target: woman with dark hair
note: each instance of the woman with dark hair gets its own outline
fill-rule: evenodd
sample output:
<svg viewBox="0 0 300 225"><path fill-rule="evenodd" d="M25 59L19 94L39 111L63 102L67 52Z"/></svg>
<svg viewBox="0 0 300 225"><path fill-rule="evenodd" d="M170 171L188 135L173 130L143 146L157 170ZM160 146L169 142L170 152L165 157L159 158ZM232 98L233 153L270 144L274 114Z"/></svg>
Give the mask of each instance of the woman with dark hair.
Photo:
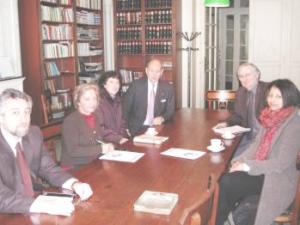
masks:
<svg viewBox="0 0 300 225"><path fill-rule="evenodd" d="M121 78L117 72L113 71L106 71L101 77L99 81L101 100L99 105L98 110L102 119L101 128L102 128L103 136L104 140L110 142L118 144L122 144L126 142L128 137L126 130L126 124L122 114L122 102L120 94Z"/></svg>
<svg viewBox="0 0 300 225"><path fill-rule="evenodd" d="M297 155L300 149L300 140L299 136L300 128L300 113L299 109L300 95L299 91L295 85L290 81L286 79L281 79L271 82L268 88L266 100L268 105L261 113L259 118L261 127L255 140L244 153L233 159L228 173L224 174L219 182L220 188L216 225L223 225L229 214L236 206L240 202L247 197L254 195L260 195L255 221L254 225L270 225L276 217L286 210L293 200L295 195L299 172L296 168L296 163Z"/></svg>

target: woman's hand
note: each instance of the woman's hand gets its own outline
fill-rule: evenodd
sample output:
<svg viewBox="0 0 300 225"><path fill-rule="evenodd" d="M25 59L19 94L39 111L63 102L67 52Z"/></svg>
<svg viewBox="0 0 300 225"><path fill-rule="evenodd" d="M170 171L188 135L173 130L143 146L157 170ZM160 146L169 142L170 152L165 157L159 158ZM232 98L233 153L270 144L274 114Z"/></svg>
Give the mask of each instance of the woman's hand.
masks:
<svg viewBox="0 0 300 225"><path fill-rule="evenodd" d="M237 161L235 161L231 166L231 167L229 171L230 173L232 172L241 171L245 171L245 172L249 171L250 168L249 167L247 164Z"/></svg>
<svg viewBox="0 0 300 225"><path fill-rule="evenodd" d="M123 144L129 140L126 138L121 138L119 142L119 144Z"/></svg>
<svg viewBox="0 0 300 225"><path fill-rule="evenodd" d="M114 151L114 145L110 143L105 143L107 144L102 144L102 153L105 154L109 152Z"/></svg>

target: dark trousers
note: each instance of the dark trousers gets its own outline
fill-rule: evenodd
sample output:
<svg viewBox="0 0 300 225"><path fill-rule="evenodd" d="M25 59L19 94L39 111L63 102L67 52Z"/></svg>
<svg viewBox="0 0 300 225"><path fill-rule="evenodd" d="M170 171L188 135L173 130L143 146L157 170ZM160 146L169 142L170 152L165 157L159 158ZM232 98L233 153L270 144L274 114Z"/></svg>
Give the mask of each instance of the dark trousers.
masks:
<svg viewBox="0 0 300 225"><path fill-rule="evenodd" d="M246 197L253 195L260 195L262 189L264 177L263 175L259 176L252 176L245 172L241 171L231 173L227 173L222 176L219 182L220 187L218 205L217 212L216 225L223 225L227 218L230 212L235 208L236 204L242 200Z"/></svg>

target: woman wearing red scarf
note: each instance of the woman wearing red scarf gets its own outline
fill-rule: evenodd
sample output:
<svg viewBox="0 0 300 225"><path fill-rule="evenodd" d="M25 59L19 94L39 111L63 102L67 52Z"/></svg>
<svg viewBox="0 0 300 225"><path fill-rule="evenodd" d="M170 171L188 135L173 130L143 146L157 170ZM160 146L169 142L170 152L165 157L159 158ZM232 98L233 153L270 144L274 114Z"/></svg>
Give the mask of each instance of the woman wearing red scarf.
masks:
<svg viewBox="0 0 300 225"><path fill-rule="evenodd" d="M101 121L99 115L94 111L97 109L100 99L98 86L94 84L81 84L75 88L73 95L74 106L77 110L72 113L64 119L62 130L62 151L61 164L65 167L74 167L88 163L97 158L100 153L105 153L114 149L113 144L104 144L100 145L98 142L103 140L101 128L100 129Z"/></svg>
<svg viewBox="0 0 300 225"><path fill-rule="evenodd" d="M220 188L216 225L223 225L227 218L229 213L235 208L237 204L247 197L254 195L260 195L260 197L254 225L269 225L273 223L274 218L286 210L293 200L296 191L297 181L299 173L296 168L296 163L297 155L300 149L300 140L299 136L300 130L300 114L299 110L300 100L300 93L296 86L290 81L286 79L281 79L271 82L268 89L266 98L268 106L263 110L260 116L260 121L261 127L255 140L244 153L233 159L229 173L224 174L219 182Z"/></svg>

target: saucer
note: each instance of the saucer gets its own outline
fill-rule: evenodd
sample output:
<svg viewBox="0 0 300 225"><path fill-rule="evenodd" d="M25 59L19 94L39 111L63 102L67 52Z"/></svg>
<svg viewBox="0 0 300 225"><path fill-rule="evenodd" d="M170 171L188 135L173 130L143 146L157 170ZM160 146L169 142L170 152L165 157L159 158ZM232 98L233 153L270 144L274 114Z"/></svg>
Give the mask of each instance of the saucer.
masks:
<svg viewBox="0 0 300 225"><path fill-rule="evenodd" d="M212 152L220 152L224 150L226 148L223 146L217 149L211 146L211 145L207 147L208 150Z"/></svg>
<svg viewBox="0 0 300 225"><path fill-rule="evenodd" d="M225 136L224 133L221 137L224 139L230 140L235 138L236 137L233 133L231 136Z"/></svg>

